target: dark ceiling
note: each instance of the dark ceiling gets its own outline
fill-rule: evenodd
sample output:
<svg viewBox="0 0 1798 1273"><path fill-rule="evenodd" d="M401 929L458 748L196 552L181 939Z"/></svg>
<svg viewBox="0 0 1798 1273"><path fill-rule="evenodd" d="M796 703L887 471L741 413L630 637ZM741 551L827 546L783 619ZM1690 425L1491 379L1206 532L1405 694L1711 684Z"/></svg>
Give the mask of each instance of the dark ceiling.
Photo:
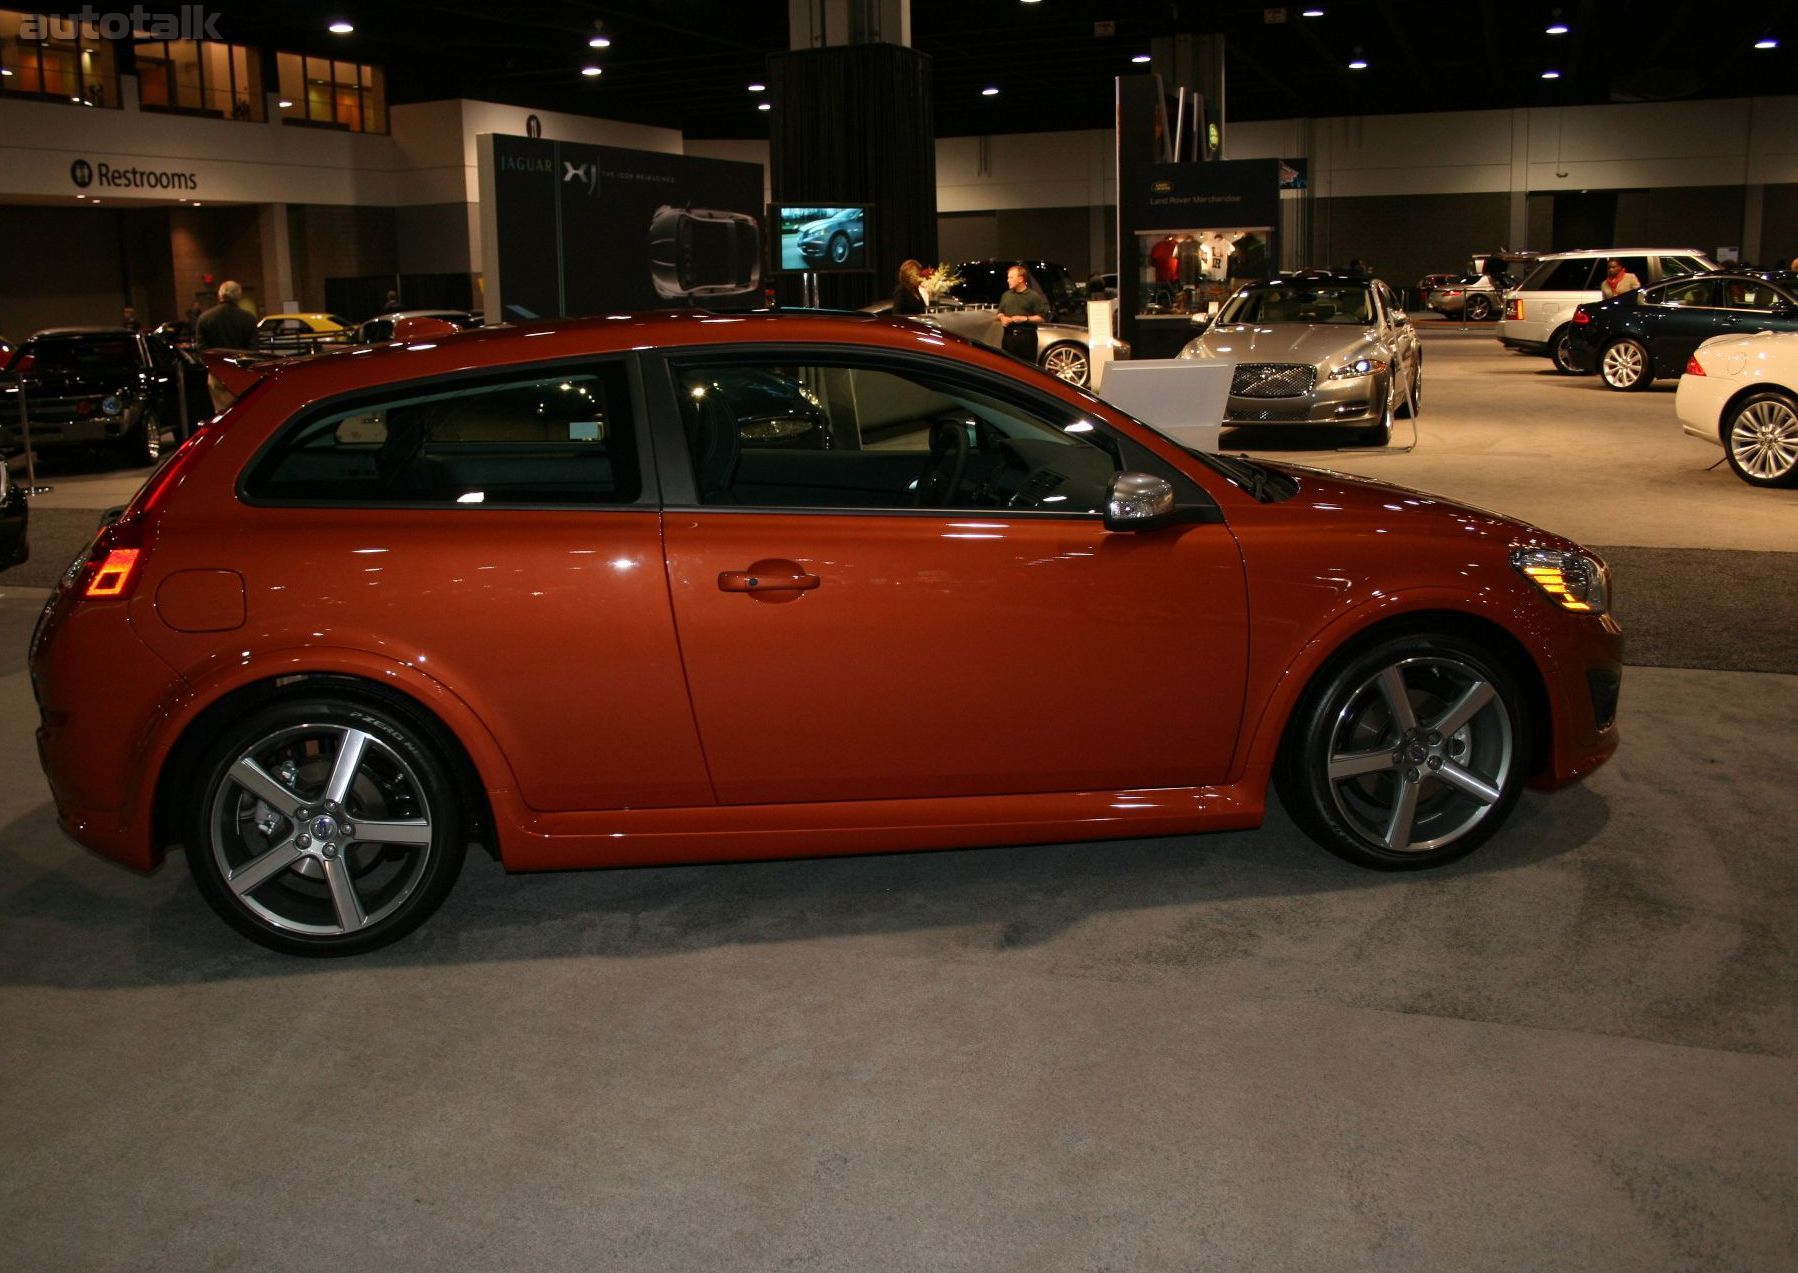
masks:
<svg viewBox="0 0 1798 1273"><path fill-rule="evenodd" d="M1794 91L1798 31L1787 32L1792 1L1699 4L1698 0L1583 0L1554 5L1515 0L1333 0L1282 6L1226 0L911 0L913 45L932 58L938 136L1109 128L1115 75L1146 69L1130 62L1159 36L1219 32L1226 38L1226 118L1246 120L1780 94ZM766 54L788 48L788 0L667 0L638 4L540 3L484 4L414 0L265 0L264 4L207 4L225 38L258 46L352 58L386 67L391 102L467 97L671 127L695 138L765 138L768 122L746 85L766 78ZM355 24L354 34L331 36L326 24L341 17ZM597 25L613 44L598 52L587 47ZM1768 35L1782 41L1771 51L1752 47ZM1564 36L1544 33L1557 19L1571 28ZM598 77L580 75L588 63L604 68ZM1357 51L1368 69L1348 69Z"/></svg>

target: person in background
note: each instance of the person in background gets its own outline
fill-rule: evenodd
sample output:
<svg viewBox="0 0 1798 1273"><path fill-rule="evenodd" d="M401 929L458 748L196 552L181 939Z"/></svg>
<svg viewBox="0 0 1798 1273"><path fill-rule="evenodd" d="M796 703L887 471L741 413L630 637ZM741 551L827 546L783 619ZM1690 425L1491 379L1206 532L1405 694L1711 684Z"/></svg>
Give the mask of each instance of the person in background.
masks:
<svg viewBox="0 0 1798 1273"><path fill-rule="evenodd" d="M928 272L916 259L907 259L899 265L893 297L892 312L897 315L916 315L925 313L928 307L922 288Z"/></svg>
<svg viewBox="0 0 1798 1273"><path fill-rule="evenodd" d="M128 305L123 308L122 314L121 325L127 331L136 332L140 330L140 323L136 317L134 307Z"/></svg>
<svg viewBox="0 0 1798 1273"><path fill-rule="evenodd" d="M219 349L224 350L249 351L254 349L257 326L255 318L241 306L242 285L233 280L227 280L218 287L218 304L200 315L195 328L195 350ZM235 396L209 371L208 384L216 414L223 411L235 401Z"/></svg>
<svg viewBox="0 0 1798 1273"><path fill-rule="evenodd" d="M1037 326L1047 320L1048 308L1044 294L1033 286L1029 272L1020 264L1013 264L1007 271L1008 290L1000 297L998 305L998 321L1002 329L1001 342L1005 352L1032 364L1036 362L1038 337Z"/></svg>
<svg viewBox="0 0 1798 1273"><path fill-rule="evenodd" d="M397 290L389 289L387 293L380 312L385 313L396 311L400 309L400 302Z"/></svg>
<svg viewBox="0 0 1798 1273"><path fill-rule="evenodd" d="M1601 284L1600 290L1603 297L1609 299L1640 288L1640 281L1634 274L1627 271L1620 260L1613 259L1608 262L1606 275Z"/></svg>

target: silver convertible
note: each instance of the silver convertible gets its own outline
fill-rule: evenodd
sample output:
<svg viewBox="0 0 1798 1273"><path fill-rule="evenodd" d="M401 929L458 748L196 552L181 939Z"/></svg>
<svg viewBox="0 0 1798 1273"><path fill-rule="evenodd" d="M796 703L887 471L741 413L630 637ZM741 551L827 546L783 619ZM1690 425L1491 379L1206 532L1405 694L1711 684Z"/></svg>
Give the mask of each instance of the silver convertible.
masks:
<svg viewBox="0 0 1798 1273"><path fill-rule="evenodd" d="M1078 386L1085 387L1091 379L1088 326L1057 322L1046 322L1038 326L1037 364L1045 371ZM997 306L945 301L934 305L924 314L911 316L916 320L996 349L1002 346ZM889 313L892 307L890 299L863 307L864 312ZM1128 347L1119 342L1119 356L1127 356Z"/></svg>
<svg viewBox="0 0 1798 1273"><path fill-rule="evenodd" d="M1415 413L1422 399L1422 352L1419 338L1389 287L1382 281L1353 276L1307 273L1272 278L1243 286L1224 305L1214 321L1181 351L1181 359L1225 359L1235 366L1223 422L1224 427L1281 424L1342 427L1355 430L1358 441L1376 446L1389 443L1395 413Z"/></svg>

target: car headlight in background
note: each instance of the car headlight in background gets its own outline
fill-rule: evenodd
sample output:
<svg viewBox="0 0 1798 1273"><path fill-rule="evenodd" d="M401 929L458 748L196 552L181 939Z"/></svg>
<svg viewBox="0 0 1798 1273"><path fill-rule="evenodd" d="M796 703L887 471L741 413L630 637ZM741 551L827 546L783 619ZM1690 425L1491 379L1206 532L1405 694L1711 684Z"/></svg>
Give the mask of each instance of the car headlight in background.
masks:
<svg viewBox="0 0 1798 1273"><path fill-rule="evenodd" d="M1332 380L1340 380L1358 378L1385 371L1388 365L1384 359L1372 359L1361 357L1331 372L1328 378Z"/></svg>
<svg viewBox="0 0 1798 1273"><path fill-rule="evenodd" d="M102 413L108 416L115 416L121 413L124 404L117 395L109 395L102 400L100 405Z"/></svg>
<svg viewBox="0 0 1798 1273"><path fill-rule="evenodd" d="M1608 610L1608 571L1599 560L1584 553L1545 549L1520 549L1512 554L1512 564L1543 591L1552 600L1566 610L1582 613L1601 614Z"/></svg>

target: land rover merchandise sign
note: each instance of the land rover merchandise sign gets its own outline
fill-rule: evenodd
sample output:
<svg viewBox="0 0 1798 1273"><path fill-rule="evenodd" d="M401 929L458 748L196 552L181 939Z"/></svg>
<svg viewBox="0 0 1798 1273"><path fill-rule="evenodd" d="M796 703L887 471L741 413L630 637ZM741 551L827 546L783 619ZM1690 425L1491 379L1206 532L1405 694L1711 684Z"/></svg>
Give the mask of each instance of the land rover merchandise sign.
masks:
<svg viewBox="0 0 1798 1273"><path fill-rule="evenodd" d="M93 163L84 158L77 158L70 165L69 173L72 184L84 190L97 186L110 190L164 191L190 193L198 191L197 175L190 171L151 169L115 166L105 161Z"/></svg>

